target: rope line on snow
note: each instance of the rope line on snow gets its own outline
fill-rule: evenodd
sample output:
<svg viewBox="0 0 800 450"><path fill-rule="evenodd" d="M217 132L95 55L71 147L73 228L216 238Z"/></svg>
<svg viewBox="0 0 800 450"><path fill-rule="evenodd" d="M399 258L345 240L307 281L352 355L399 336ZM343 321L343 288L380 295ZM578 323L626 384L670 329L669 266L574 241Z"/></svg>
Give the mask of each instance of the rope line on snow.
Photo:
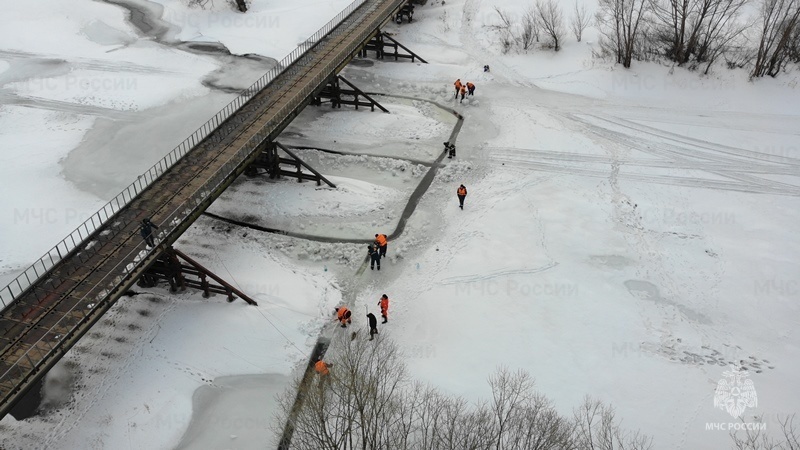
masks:
<svg viewBox="0 0 800 450"><path fill-rule="evenodd" d="M261 309L257 308L256 309L259 313L290 345L299 351L301 355L305 353L274 324L264 313ZM223 267L230 277L241 291L241 286L227 267L224 262L214 248L214 250L216 255Z"/></svg>

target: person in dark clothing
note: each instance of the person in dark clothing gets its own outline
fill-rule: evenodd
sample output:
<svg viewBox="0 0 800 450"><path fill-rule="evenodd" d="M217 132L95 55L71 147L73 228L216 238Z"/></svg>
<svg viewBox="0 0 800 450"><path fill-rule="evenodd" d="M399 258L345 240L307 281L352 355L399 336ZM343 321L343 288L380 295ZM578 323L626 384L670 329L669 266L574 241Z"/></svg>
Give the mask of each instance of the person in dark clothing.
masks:
<svg viewBox="0 0 800 450"><path fill-rule="evenodd" d="M148 248L155 246L153 234L153 228L158 229L159 227L152 223L148 217L142 220L140 232L146 243Z"/></svg>
<svg viewBox="0 0 800 450"><path fill-rule="evenodd" d="M378 334L377 325L377 320L373 313L368 313L367 316L369 324L370 329L369 334L370 332L370 339L368 340L372 340L374 339L374 335Z"/></svg>
<svg viewBox="0 0 800 450"><path fill-rule="evenodd" d="M377 263L377 270L380 270L380 254L377 248L372 245L368 245L368 254L371 260L370 267L373 271L375 266Z"/></svg>
<svg viewBox="0 0 800 450"><path fill-rule="evenodd" d="M467 190L463 184L458 188L457 192L457 196L459 201L459 206L463 211L463 206L465 198L467 194Z"/></svg>

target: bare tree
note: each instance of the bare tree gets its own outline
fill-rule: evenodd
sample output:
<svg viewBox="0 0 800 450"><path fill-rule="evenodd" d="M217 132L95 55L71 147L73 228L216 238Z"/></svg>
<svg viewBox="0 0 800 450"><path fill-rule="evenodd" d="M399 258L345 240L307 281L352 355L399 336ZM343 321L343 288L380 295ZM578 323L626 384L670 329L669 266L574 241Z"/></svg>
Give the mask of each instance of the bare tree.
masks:
<svg viewBox="0 0 800 450"><path fill-rule="evenodd" d="M519 36L519 42L522 49L527 51L533 46L534 42L539 42L540 38L540 33L539 24L536 15L535 9L529 7L522 16L520 26L521 30Z"/></svg>
<svg viewBox="0 0 800 450"><path fill-rule="evenodd" d="M632 433L622 430L615 418L614 409L586 396L583 404L574 411L576 448L585 449L602 449L607 450L622 449L631 449L642 450L652 448L652 439L637 432Z"/></svg>
<svg viewBox="0 0 800 450"><path fill-rule="evenodd" d="M637 43L641 43L641 28L648 10L649 0L599 0L599 8L596 14L595 19L602 36L601 45L605 51L614 55L618 64L622 64L624 68L629 68L635 55Z"/></svg>
<svg viewBox="0 0 800 450"><path fill-rule="evenodd" d="M495 425L497 446L498 450L508 445L507 439L504 435L508 430L513 419L517 414L520 408L530 400L534 383L527 373L520 371L512 373L505 368L500 368L496 374L489 378L493 398L490 407Z"/></svg>
<svg viewBox="0 0 800 450"><path fill-rule="evenodd" d="M734 443L734 449L741 450L796 450L800 449L800 437L794 423L795 414L779 419L781 436L776 438L769 435L766 426L762 427L743 427L745 432L737 431L732 431L730 435ZM757 425L767 425L763 423L763 417L758 417L754 423Z"/></svg>
<svg viewBox="0 0 800 450"><path fill-rule="evenodd" d="M732 41L739 36L749 25L738 21L740 10L749 0L650 0L654 19L656 23L658 41L662 43L664 54L670 59L680 65L693 61L693 67L700 63L706 63L706 74L711 65Z"/></svg>
<svg viewBox="0 0 800 450"><path fill-rule="evenodd" d="M282 424L292 421L293 435L291 441L282 444L298 450L349 450L353 449L386 450L402 449L451 450L473 449L488 450L508 450L585 449L603 442L607 435L613 439L613 446L595 447L610 450L626 448L637 450L649 448L621 430L610 409L595 401L579 411L586 411L578 421L561 416L544 396L535 392L533 378L524 371L511 372L502 368L488 380L493 393L490 401L471 404L462 398L447 395L425 384L410 382L396 346L384 335L376 342L360 339L337 342L338 346L329 350L325 360L336 362L328 375L307 374L280 398ZM599 420L602 426L593 426Z"/></svg>
<svg viewBox="0 0 800 450"><path fill-rule="evenodd" d="M761 21L760 30L761 34L755 64L751 74L751 78L767 75L774 77L780 72L790 53L791 41L800 20L800 0L761 0L760 17Z"/></svg>
<svg viewBox="0 0 800 450"><path fill-rule="evenodd" d="M537 0L536 5L537 20L540 28L549 39L549 45L556 51L560 51L560 44L562 41L565 33L564 26L563 12L555 0Z"/></svg>
<svg viewBox="0 0 800 450"><path fill-rule="evenodd" d="M375 343L363 339L345 340L341 348L334 349L331 357L336 363L330 374L306 383L299 382L295 384L303 400L302 408L294 414L293 448L308 448L335 449L359 447L368 448L390 448L390 444L398 434L396 427L402 425L408 426L409 420L400 417L401 413L410 413L412 405L403 404L400 389L405 386L407 379L405 367L400 361L396 345L391 340L382 339ZM294 397L285 395L280 402L288 421L294 407ZM395 425L390 428L386 427L387 422Z"/></svg>
<svg viewBox="0 0 800 450"><path fill-rule="evenodd" d="M788 51L789 55L788 57L791 61L796 63L800 63L800 22L795 28L792 38L790 39L790 43Z"/></svg>
<svg viewBox="0 0 800 450"><path fill-rule="evenodd" d="M731 43L743 36L746 30L750 28L752 24L740 21L740 12L749 0L726 0L713 5L704 26L696 36L693 35L689 42L688 51L694 54L697 61L706 63L705 73L707 74L712 65L720 55L729 50Z"/></svg>
<svg viewBox="0 0 800 450"><path fill-rule="evenodd" d="M667 56L680 64L684 62L686 45L687 30L690 20L690 16L693 12L697 0L651 0L652 10L655 18L663 26L660 32L662 40L667 42L668 46L666 50Z"/></svg>
<svg viewBox="0 0 800 450"><path fill-rule="evenodd" d="M502 10L495 5L494 9L497 14L499 19L499 23L494 25L490 25L489 28L494 30L499 34L502 51L504 54L511 50L515 41L517 40L514 36L513 30L515 25L511 16L508 12Z"/></svg>
<svg viewBox="0 0 800 450"><path fill-rule="evenodd" d="M591 17L588 13L585 5L579 5L577 0L576 0L574 6L574 13L570 21L571 30L572 30L578 42L581 42L583 31L591 24Z"/></svg>
<svg viewBox="0 0 800 450"><path fill-rule="evenodd" d="M495 435L496 449L520 449L541 450L555 448L570 448L574 426L570 421L560 417L548 400L534 391L534 382L528 373L523 371L511 372L505 368L501 368L488 380L492 390L492 400L489 405L492 416L492 428Z"/></svg>

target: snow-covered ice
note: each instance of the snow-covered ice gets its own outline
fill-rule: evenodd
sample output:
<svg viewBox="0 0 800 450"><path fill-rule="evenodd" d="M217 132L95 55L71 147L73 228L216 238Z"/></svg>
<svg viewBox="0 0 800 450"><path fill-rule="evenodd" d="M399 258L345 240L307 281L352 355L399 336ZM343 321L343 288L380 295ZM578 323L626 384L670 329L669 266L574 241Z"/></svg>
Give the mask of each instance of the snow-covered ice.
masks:
<svg viewBox="0 0 800 450"><path fill-rule="evenodd" d="M730 365L746 367L758 394L758 407L747 408L743 421L762 414L770 431L777 431L778 419L797 412L800 401L794 388L800 352L797 330L800 237L794 230L800 216L800 149L796 146L800 103L795 74L749 83L745 72L718 68L709 76L651 63L636 63L629 71L591 57L592 44L568 38L561 53L502 54L485 26L494 18L493 6L521 9L519 2L456 0L417 7L414 23L388 27L396 38L425 57L431 64L369 60L346 68L343 75L364 90L427 100L456 109L464 116L456 161L447 159L398 238L391 240L382 271L356 274L365 256L362 245L304 240L236 227L204 217L179 241L179 247L258 300L259 306L155 289L123 300L64 360L51 378L75 378L72 398L52 405L44 415L23 421L3 418L0 445L28 447L248 448L276 441L269 424L275 411L265 400L303 369L317 335L331 324L333 306L352 298L357 327L365 326L362 309L373 310L382 292L393 298L389 330L408 354L412 376L473 401L488 397L487 377L500 365L528 370L538 389L566 414L588 394L614 406L624 426L653 436L656 449L729 448L728 431L707 429L707 425L735 421L727 412L714 407L714 389ZM279 139L285 144L347 152L347 156L299 148L298 153L341 187L337 190L284 179L241 178L210 210L270 227L355 241L394 229L398 214L452 130L453 119L427 102L385 97L390 113L309 107ZM42 157L25 166L9 158L4 192L21 192L16 208L34 204L23 175L59 193L46 200L87 211L103 199L82 180L60 178L57 164L64 152L28 150ZM42 145L32 135L30 122L51 120L45 135L59 149L72 149L101 116L76 112L54 121L48 113L3 105L3 142ZM185 15L164 13L163 20L179 22L179 40L217 40L233 50L280 58L260 37L273 30L235 30L191 18L208 13L194 10ZM28 249L25 240L38 239L44 248L66 225L35 227L9 222L2 228L4 268L12 268L42 252ZM162 49L139 38L109 5L95 4L81 14L103 14L107 26L92 24L88 33L130 48L153 46L145 61L157 66ZM184 94L200 101L211 92L197 82L219 61L212 57L182 55L198 65L175 77L192 80ZM134 145L119 151L126 167L108 167L114 178L106 186L127 184L141 169L127 167ZM455 78L476 82L476 99L457 104L451 97ZM173 108L163 121L177 127L188 116L202 121L204 109ZM140 100L139 96L110 95L85 104L93 108ZM62 19L65 43L80 37L83 19ZM218 420L234 401L250 421ZM53 52L39 41L7 47L18 52ZM345 5L311 12L318 27ZM459 210L454 191L461 182L469 188L464 210ZM61 57L76 65L86 54L65 51ZM122 64L96 48L90 57ZM75 101L60 91L47 101ZM1 78L18 64L6 58ZM92 153L83 153L77 162L91 164ZM154 158L172 147L149 148ZM7 244L6 235L21 243L18 249ZM18 128L11 113L25 115ZM168 11L179 2L160 1ZM252 2L263 12L267 3ZM597 41L590 29L585 40Z"/></svg>

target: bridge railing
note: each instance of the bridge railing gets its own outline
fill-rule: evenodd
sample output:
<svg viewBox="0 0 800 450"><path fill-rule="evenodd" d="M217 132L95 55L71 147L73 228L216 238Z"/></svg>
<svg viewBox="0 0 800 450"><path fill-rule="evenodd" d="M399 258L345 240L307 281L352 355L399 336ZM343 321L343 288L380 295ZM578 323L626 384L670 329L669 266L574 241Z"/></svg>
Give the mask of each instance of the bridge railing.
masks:
<svg viewBox="0 0 800 450"><path fill-rule="evenodd" d="M54 357L60 349L58 344L65 338L63 330L68 329L66 337L73 336L81 324L92 314L96 314L95 305L107 298L108 293L119 286L134 273L142 260L155 250L146 247L142 240L114 267L108 268L104 277L96 283L93 290L85 294L81 301L69 311L57 322L14 363L0 376L0 380L27 378L38 361L46 361ZM297 108L307 98L311 95L316 87L323 83L334 70L347 59L347 55L352 54L373 30L366 29L360 32L350 43L341 57L327 63L306 87L294 94L263 128L252 137L231 157L207 179L207 183L170 212L159 211L159 222L158 237L163 238L175 230L189 216L197 212L203 202L214 191L221 187L251 153L279 126L281 121ZM79 253L96 253L95 246L90 245ZM68 324L68 320L75 320L80 317L78 324ZM4 393L7 400L12 393ZM393 0L398 3L405 0Z"/></svg>
<svg viewBox="0 0 800 450"><path fill-rule="evenodd" d="M249 87L245 89L233 100L159 161L79 226L67 236L0 290L0 301L3 310L51 269L62 259L88 239L114 216L185 155L271 82L282 72L322 39L366 0L355 0L336 16L301 44Z"/></svg>

